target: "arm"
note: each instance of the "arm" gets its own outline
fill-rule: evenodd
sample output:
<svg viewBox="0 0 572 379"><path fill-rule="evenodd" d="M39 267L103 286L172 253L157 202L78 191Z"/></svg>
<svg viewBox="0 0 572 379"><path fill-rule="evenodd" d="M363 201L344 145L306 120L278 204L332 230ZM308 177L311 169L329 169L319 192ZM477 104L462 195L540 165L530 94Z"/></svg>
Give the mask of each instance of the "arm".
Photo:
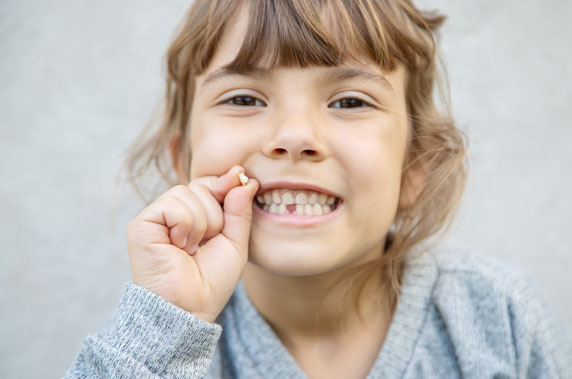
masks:
<svg viewBox="0 0 572 379"><path fill-rule="evenodd" d="M150 378L171 377L200 378L204 376L210 364L221 330L221 326L203 321L177 307L150 291L131 283L126 286L117 313L109 332L92 335L87 337L74 363L66 373L64 378L102 378L125 377Z"/></svg>

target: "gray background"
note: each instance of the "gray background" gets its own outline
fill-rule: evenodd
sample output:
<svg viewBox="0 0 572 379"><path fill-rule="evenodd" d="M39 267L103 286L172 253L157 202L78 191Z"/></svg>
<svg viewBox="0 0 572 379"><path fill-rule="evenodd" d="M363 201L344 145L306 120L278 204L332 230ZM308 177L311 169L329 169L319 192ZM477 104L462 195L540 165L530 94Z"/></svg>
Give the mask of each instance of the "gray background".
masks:
<svg viewBox="0 0 572 379"><path fill-rule="evenodd" d="M130 279L125 240L125 227L141 206L127 186L121 183L115 191L115 180L126 147L148 119L162 94L162 57L175 26L187 5L188 1L98 1L60 0L47 2L4 0L0 2L0 240L2 244L0 263L0 378L41 378L61 376L73 360L85 335L95 330L116 305L124 283ZM520 268L533 280L568 325L572 327L572 230L572 127L572 26L568 18L572 11L572 1L481 1L425 0L421 3L440 9L450 16L442 38L443 55L449 71L454 113L470 138L471 178L458 222L448 242L478 250Z"/></svg>

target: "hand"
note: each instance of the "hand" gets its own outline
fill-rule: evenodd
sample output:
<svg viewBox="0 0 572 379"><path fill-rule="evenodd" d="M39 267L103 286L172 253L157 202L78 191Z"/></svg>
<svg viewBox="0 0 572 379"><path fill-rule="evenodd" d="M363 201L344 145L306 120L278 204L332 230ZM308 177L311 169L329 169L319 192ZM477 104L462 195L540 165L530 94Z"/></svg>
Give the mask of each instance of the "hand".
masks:
<svg viewBox="0 0 572 379"><path fill-rule="evenodd" d="M228 301L238 283L247 261L252 214L252 201L259 187L258 181L250 179L245 187L239 182L238 173L245 170L240 166L236 166L220 177L211 176L194 179L187 185L178 185L168 190L136 216L129 224L127 230L127 244L134 283L150 290L186 311L207 322L213 322Z"/></svg>

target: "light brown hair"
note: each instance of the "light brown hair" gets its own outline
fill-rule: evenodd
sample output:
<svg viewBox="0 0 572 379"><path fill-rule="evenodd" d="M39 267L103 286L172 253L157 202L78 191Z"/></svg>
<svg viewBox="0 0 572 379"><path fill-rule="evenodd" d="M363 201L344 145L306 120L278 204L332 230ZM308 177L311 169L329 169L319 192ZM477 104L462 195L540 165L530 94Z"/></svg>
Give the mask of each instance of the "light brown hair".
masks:
<svg viewBox="0 0 572 379"><path fill-rule="evenodd" d="M169 185L177 184L172 176L174 160L181 171L188 174L191 160L189 122L196 76L205 71L226 28L244 2L248 5L249 27L239 52L228 68L241 72L261 67L280 67L335 66L364 56L372 60L385 72L392 72L401 64L407 69L406 102L411 126L402 177L402 201L388 237L385 251L376 262L355 268L351 274L352 289L359 295L370 277L379 276L390 290L392 306L397 303L403 266L408 252L430 238L448 229L464 188L466 143L463 134L455 125L445 99L445 109L438 109L434 95L439 78L435 36L445 17L434 12L421 12L407 0L195 0L179 29L167 53L167 80L163 114L158 129L152 124L131 147L125 165L136 190L141 194L137 181L154 167ZM175 148L173 157L169 154L170 146ZM360 296L355 296L357 309Z"/></svg>

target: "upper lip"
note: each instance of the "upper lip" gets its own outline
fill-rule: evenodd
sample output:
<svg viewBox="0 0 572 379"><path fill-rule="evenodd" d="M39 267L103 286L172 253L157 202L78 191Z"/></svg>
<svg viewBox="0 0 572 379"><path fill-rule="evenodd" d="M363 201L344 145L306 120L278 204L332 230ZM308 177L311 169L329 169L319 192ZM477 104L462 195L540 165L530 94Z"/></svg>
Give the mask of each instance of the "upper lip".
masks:
<svg viewBox="0 0 572 379"><path fill-rule="evenodd" d="M310 190L326 194L338 198L342 197L328 189L327 189L317 185L309 183L280 181L281 182L272 182L261 184L257 194L258 195L262 194L269 190L276 189L306 190Z"/></svg>

